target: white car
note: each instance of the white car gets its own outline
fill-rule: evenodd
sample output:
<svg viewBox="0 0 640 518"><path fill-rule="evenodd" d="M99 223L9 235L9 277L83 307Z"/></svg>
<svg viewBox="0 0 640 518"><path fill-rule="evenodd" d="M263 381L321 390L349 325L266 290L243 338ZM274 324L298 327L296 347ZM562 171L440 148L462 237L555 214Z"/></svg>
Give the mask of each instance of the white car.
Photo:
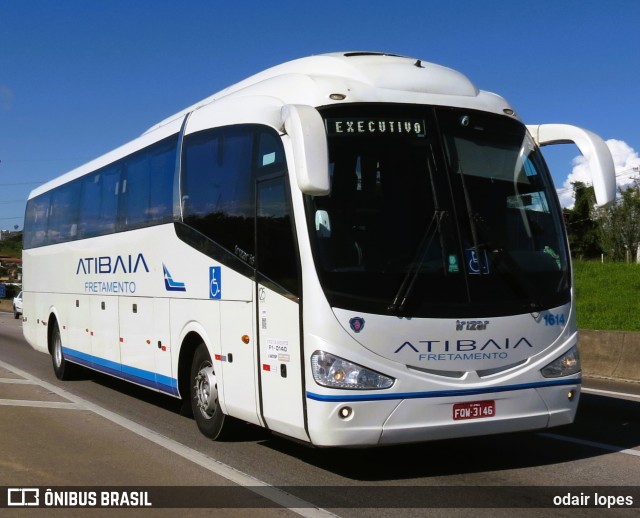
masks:
<svg viewBox="0 0 640 518"><path fill-rule="evenodd" d="M14 318L17 319L22 315L23 307L22 297L22 293L21 291L18 295L13 298L13 306Z"/></svg>

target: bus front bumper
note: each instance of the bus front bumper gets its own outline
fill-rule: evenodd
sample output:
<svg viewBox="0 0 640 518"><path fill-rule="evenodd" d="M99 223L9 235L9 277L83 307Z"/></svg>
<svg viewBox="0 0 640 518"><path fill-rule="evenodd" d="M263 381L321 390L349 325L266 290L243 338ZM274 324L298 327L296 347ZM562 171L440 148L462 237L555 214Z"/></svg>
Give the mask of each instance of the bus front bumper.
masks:
<svg viewBox="0 0 640 518"><path fill-rule="evenodd" d="M355 398L308 398L307 405L310 438L313 444L319 446L366 446L398 444L540 429L569 424L574 420L577 409L580 391L580 379L571 379L559 384L526 389L452 397L420 397L419 394L401 399L385 399L367 400Z"/></svg>

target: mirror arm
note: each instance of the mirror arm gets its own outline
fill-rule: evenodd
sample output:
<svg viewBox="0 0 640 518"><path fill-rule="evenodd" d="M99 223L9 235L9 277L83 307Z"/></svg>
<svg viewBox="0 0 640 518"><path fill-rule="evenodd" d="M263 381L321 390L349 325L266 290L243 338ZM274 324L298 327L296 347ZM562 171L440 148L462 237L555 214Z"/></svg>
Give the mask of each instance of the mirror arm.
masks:
<svg viewBox="0 0 640 518"><path fill-rule="evenodd" d="M589 163L589 168L598 206L605 206L615 200L616 194L616 184L614 163L609 149L604 140L593 132L572 125L558 124L545 124L541 125L528 125L527 128L538 146L568 143L574 143Z"/></svg>

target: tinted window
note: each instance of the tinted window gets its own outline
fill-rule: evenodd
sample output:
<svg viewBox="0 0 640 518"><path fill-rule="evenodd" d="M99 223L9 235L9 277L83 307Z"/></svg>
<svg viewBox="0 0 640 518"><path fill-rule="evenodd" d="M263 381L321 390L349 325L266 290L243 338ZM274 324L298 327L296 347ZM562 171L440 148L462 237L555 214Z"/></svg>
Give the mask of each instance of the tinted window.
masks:
<svg viewBox="0 0 640 518"><path fill-rule="evenodd" d="M79 237L83 238L112 233L116 230L120 174L120 169L117 165L105 168L96 173L83 177L80 205L79 224Z"/></svg>
<svg viewBox="0 0 640 518"><path fill-rule="evenodd" d="M41 246L46 243L49 207L50 203L50 194L46 193L33 199L29 200L26 209L25 223L23 240L25 248L29 248Z"/></svg>
<svg viewBox="0 0 640 518"><path fill-rule="evenodd" d="M254 225L253 178L252 174L254 131L254 126L236 126L205 131L185 138L183 161L182 193L184 221L233 253L242 257L254 256Z"/></svg>
<svg viewBox="0 0 640 518"><path fill-rule="evenodd" d="M540 155L521 123L504 116L451 108L374 104L330 107L322 110L326 121L332 189L328 196L307 197L308 223L318 273L331 305L355 311L422 317L458 318L527 313L560 306L570 300L568 259L560 213L548 172Z"/></svg>
<svg viewBox="0 0 640 518"><path fill-rule="evenodd" d="M298 255L294 238L289 199L286 183L286 177L282 176L271 180L258 182L258 203L257 207L258 241L257 267L260 273L295 295L300 295L297 261Z"/></svg>
<svg viewBox="0 0 640 518"><path fill-rule="evenodd" d="M51 207L49 212L47 242L50 243L56 243L71 240L76 238L78 229L77 226L77 202L80 191L80 184L77 182L71 182L51 192Z"/></svg>
<svg viewBox="0 0 640 518"><path fill-rule="evenodd" d="M175 174L177 136L172 136L105 167L60 186L28 202L25 220L24 247L30 248L82 238L86 238L169 221L173 219L173 190Z"/></svg>
<svg viewBox="0 0 640 518"><path fill-rule="evenodd" d="M176 143L174 139L170 140L151 147L125 160L124 164L125 176L123 186L122 224L125 229L154 224L172 219L173 213L173 183L176 155Z"/></svg>

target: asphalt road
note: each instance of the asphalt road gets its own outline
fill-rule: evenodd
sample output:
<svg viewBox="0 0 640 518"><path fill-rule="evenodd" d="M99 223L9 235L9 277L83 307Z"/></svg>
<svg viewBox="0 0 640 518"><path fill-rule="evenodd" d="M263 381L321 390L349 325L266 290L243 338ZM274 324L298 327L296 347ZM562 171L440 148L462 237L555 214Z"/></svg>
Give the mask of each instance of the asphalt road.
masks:
<svg viewBox="0 0 640 518"><path fill-rule="evenodd" d="M93 496L99 503L102 492L113 489L116 506L126 500L150 501L154 515L176 516L172 505L190 508L188 515L269 516L369 516L373 507L377 516L514 516L514 506L518 516L600 516L609 505L616 516L640 516L640 385L586 380L576 423L569 426L537 432L472 438L386 448L353 450L308 448L249 425L242 426L233 441L211 442L199 434L193 420L180 416L176 400L93 373L75 381L61 382L54 377L49 356L32 350L22 337L20 322L10 314L0 314L0 506L21 495L14 488L40 488L40 502L45 499L44 488L53 488L59 499ZM74 509L67 499L65 509L6 509L20 516L85 516L86 509ZM92 509L90 516L139 515L150 516L149 509Z"/></svg>

